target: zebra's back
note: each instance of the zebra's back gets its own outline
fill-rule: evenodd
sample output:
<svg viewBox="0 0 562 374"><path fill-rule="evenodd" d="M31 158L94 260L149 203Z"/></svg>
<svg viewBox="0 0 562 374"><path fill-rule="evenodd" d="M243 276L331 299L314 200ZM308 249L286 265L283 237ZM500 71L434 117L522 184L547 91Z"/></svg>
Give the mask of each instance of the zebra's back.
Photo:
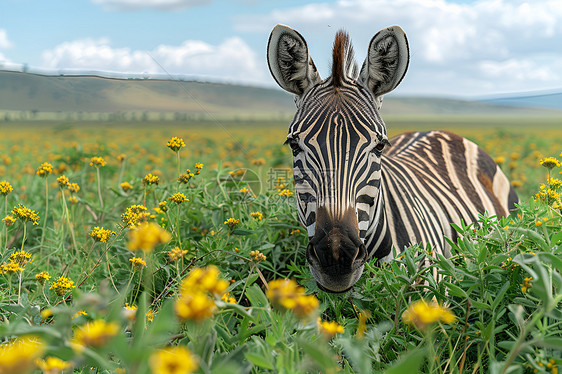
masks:
<svg viewBox="0 0 562 374"><path fill-rule="evenodd" d="M382 186L389 228L393 244L400 250L413 243L429 244L440 253L449 258L451 252L443 237L456 240L457 234L449 223L460 223L461 219L467 223L476 221L479 214L486 212L499 217L507 215L518 199L506 176L488 154L472 142L455 134L444 131L404 133L391 139L391 146L385 154L382 163Z"/></svg>

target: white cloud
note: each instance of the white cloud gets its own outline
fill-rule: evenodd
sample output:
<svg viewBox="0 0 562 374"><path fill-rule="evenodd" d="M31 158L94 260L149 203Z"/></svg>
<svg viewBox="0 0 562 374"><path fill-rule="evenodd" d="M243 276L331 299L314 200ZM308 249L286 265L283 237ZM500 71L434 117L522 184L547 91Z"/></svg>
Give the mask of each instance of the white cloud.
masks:
<svg viewBox="0 0 562 374"><path fill-rule="evenodd" d="M266 69L265 62L260 62L256 55L242 39L236 37L232 37L225 40L220 45L213 45L200 41L185 41L180 46L161 45L151 51L132 50L128 48L118 48L112 47L109 39L86 39L62 43L51 50L42 53L43 66L48 69L65 70L85 70L106 71L122 73L137 73L185 75L223 81L263 83L266 79Z"/></svg>
<svg viewBox="0 0 562 374"><path fill-rule="evenodd" d="M103 9L121 11L132 11L144 9L151 9L163 11L175 11L203 5L211 2L211 0L90 0L94 3L103 6Z"/></svg>
<svg viewBox="0 0 562 374"><path fill-rule="evenodd" d="M0 29L0 48L2 48L4 49L12 47L12 42L8 39L6 31L2 29Z"/></svg>
<svg viewBox="0 0 562 374"><path fill-rule="evenodd" d="M319 3L284 9L278 9L264 15L250 15L237 18L237 31L268 33L276 23L282 23L295 27L307 40L313 57L324 76L329 73L330 50L335 31L339 28L347 29L354 41L356 54L360 60L364 59L368 42L375 32L388 25L395 24L401 25L407 33L411 50L411 64L409 72L399 92L404 93L421 93L442 87L447 93L460 95L489 93L490 89L499 92L506 90L526 90L557 87L562 87L562 47L562 2L555 0L536 0L529 2L518 0L481 0L469 3L454 3L443 0L341 0L334 3ZM435 86L436 82L443 83L440 87ZM463 82L464 86L453 84Z"/></svg>

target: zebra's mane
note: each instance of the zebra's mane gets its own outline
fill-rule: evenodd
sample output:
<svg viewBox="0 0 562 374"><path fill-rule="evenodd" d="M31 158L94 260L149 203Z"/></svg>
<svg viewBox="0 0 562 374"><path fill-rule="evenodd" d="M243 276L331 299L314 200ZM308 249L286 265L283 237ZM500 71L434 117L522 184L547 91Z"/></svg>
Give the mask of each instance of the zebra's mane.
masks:
<svg viewBox="0 0 562 374"><path fill-rule="evenodd" d="M352 44L348 34L343 30L339 30L336 34L333 50L332 75L334 87L341 87L343 82L343 81L357 78L359 72L357 63L355 61L354 53Z"/></svg>

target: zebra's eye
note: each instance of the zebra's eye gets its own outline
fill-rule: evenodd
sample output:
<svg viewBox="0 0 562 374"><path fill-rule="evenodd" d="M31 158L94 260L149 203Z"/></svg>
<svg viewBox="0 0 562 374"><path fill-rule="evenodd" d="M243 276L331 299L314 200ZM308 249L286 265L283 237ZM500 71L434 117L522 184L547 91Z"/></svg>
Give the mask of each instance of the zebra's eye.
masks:
<svg viewBox="0 0 562 374"><path fill-rule="evenodd" d="M290 139L288 142L289 145L292 150L293 156L296 156L303 150L299 147L298 142L296 139Z"/></svg>
<svg viewBox="0 0 562 374"><path fill-rule="evenodd" d="M374 153L378 156L380 156L382 153L385 147L385 143L383 142L379 143L378 143L373 150Z"/></svg>

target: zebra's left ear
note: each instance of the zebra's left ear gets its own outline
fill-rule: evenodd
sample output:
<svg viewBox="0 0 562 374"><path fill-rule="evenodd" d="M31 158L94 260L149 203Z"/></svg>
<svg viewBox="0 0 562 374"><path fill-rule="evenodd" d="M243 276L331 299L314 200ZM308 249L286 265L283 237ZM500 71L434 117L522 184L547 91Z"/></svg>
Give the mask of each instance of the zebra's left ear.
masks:
<svg viewBox="0 0 562 374"><path fill-rule="evenodd" d="M310 56L307 44L304 38L295 30L289 27L278 24L272 31L269 39L267 51L267 56L270 72L281 88L296 95L301 96L316 83L322 80Z"/></svg>
<svg viewBox="0 0 562 374"><path fill-rule="evenodd" d="M375 96L377 102L382 101L379 97L393 90L402 80L406 73L409 63L409 50L407 38L403 30L398 26L391 26L380 31L373 37L369 45L368 53L360 73L359 79Z"/></svg>

